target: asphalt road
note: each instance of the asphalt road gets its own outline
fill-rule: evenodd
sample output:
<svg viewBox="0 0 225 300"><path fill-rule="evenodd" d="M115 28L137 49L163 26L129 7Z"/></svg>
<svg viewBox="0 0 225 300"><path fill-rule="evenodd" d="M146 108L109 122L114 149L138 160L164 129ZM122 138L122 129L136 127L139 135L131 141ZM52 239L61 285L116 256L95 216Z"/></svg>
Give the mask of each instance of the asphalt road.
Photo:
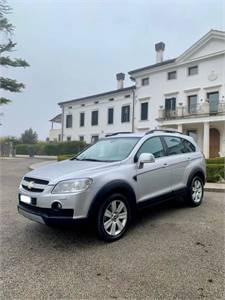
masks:
<svg viewBox="0 0 225 300"><path fill-rule="evenodd" d="M135 223L123 239L111 244L107 244L98 240L90 227L53 229L24 218L17 213L17 189L21 176L28 170L28 165L37 161L30 159L12 159L10 160L0 160L1 180L1 216L0 220L1 238L1 299L125 299L224 299L224 214L225 200L223 194L205 193L204 202L199 208L187 208L182 204L176 202L145 210L140 215Z"/></svg>

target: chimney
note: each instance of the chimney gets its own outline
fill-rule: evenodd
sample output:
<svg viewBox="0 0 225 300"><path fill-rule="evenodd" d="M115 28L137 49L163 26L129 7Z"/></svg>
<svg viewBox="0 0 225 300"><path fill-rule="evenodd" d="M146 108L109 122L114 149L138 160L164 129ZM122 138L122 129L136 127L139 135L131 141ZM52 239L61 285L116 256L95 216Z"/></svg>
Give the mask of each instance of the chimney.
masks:
<svg viewBox="0 0 225 300"><path fill-rule="evenodd" d="M116 74L117 82L117 88L119 89L123 89L124 88L124 84L125 74L123 73L118 73Z"/></svg>
<svg viewBox="0 0 225 300"><path fill-rule="evenodd" d="M161 42L160 42L156 44L155 43L156 57L156 63L159 63L163 61L163 56L165 48L165 43Z"/></svg>

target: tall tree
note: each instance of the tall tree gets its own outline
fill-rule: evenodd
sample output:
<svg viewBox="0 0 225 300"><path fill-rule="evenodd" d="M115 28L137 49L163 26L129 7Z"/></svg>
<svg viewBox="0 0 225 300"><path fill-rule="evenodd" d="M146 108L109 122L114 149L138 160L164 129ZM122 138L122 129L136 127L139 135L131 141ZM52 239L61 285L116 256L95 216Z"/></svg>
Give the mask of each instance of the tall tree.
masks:
<svg viewBox="0 0 225 300"><path fill-rule="evenodd" d="M11 12L11 8L7 5L6 0L0 0L0 27L1 41L3 41L3 37L5 37L5 43L0 43L0 63L1 67L28 67L29 65L25 60L18 58L11 59L8 54L13 51L16 45L11 39L15 28L9 21L6 16ZM11 92L21 92L26 86L22 83L21 83L14 79L7 78L0 76L0 89ZM0 105L9 103L12 100L4 97L0 97ZM2 70L1 73L2 75Z"/></svg>
<svg viewBox="0 0 225 300"><path fill-rule="evenodd" d="M38 138L38 136L36 132L32 130L34 129L30 128L26 130L25 130L23 134L21 136L21 142L24 144L33 144L37 142Z"/></svg>

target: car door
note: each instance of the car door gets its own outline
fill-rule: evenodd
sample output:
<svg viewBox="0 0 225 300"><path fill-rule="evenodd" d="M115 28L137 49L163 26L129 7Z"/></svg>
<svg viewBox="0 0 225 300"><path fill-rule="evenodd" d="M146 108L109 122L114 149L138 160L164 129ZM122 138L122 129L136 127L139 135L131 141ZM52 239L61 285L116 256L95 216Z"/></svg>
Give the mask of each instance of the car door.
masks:
<svg viewBox="0 0 225 300"><path fill-rule="evenodd" d="M167 158L165 155L165 150L162 142L160 136L154 136L156 137L151 137L145 141L140 147L135 157L136 162L142 153L152 153L155 157L155 162L151 163L145 163L141 169L137 169L137 176L138 198L138 202L140 202L158 197L171 192L172 191L171 186L171 174L169 170L167 162Z"/></svg>
<svg viewBox="0 0 225 300"><path fill-rule="evenodd" d="M171 173L172 187L172 191L176 191L185 188L187 179L186 172L191 159L190 155L186 154L187 150L186 147L184 143L184 139L180 137L169 135L171 136L164 136L163 138L165 142L167 150L168 165L168 169L169 169Z"/></svg>

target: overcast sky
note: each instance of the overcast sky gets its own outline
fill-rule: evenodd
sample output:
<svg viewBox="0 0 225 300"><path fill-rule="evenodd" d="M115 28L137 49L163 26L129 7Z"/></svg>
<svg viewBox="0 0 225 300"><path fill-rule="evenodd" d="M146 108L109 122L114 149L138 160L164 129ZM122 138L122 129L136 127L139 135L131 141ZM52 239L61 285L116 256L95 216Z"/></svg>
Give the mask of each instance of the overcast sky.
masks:
<svg viewBox="0 0 225 300"><path fill-rule="evenodd" d="M154 43L161 41L166 42L165 59L178 56L211 29L225 29L225 0L105 0L101 1L91 0L86 1L70 0L9 0L8 2L13 9L12 13L9 18L16 28L14 39L17 43L17 48L13 56L26 59L31 67L24 69L3 69L3 76L9 76L25 83L26 89L23 93L10 95L14 99L13 103L1 107L4 113L2 130L1 135L8 135L19 136L26 129L30 127L37 131L40 139L46 139L51 124L48 120L60 112L58 102L109 90L116 89L115 73L120 72L127 72L132 69L155 63ZM132 84L126 74L126 85Z"/></svg>

